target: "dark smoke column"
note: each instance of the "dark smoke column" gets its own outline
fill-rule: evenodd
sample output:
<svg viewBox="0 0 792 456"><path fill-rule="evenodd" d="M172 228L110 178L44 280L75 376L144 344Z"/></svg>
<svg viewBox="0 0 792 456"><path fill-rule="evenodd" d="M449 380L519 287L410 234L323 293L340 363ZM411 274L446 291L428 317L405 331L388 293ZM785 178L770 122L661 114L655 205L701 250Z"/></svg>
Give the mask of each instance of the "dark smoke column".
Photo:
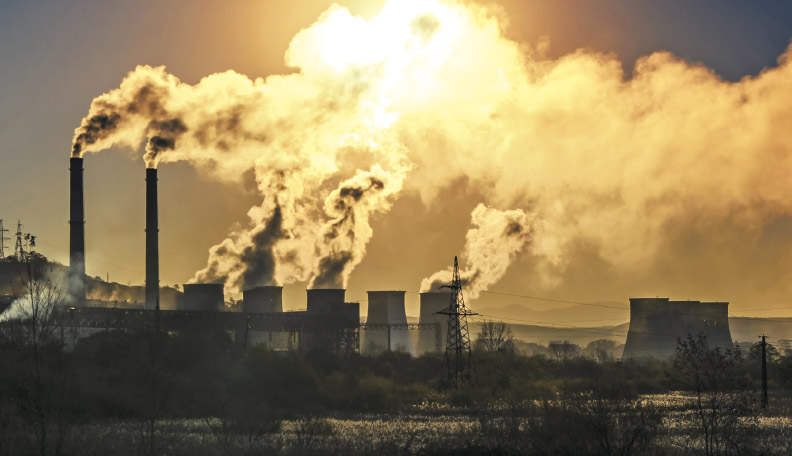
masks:
<svg viewBox="0 0 792 456"><path fill-rule="evenodd" d="M159 271L158 248L158 218L157 195L157 168L146 168L146 175L146 277L145 282L146 288L145 292L146 304L146 308L151 309L159 309Z"/></svg>
<svg viewBox="0 0 792 456"><path fill-rule="evenodd" d="M79 157L71 157L70 162L70 267L69 290L73 304L82 305L85 301L85 285L84 281L85 273L84 208L83 183L83 159Z"/></svg>

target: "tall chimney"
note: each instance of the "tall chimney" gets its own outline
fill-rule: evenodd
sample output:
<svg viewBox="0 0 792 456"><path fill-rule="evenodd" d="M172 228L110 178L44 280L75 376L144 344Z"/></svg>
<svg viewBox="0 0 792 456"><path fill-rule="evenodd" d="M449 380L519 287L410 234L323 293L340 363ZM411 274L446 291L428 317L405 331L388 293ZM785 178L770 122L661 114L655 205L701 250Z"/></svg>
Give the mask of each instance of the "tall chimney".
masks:
<svg viewBox="0 0 792 456"><path fill-rule="evenodd" d="M85 303L85 244L84 227L85 223L84 214L83 179L83 159L79 157L71 157L70 163L70 270L69 291L74 304L81 305Z"/></svg>
<svg viewBox="0 0 792 456"><path fill-rule="evenodd" d="M151 309L159 309L159 270L158 247L158 210L157 187L157 168L146 168L146 175L146 273L145 284L146 288L145 292L146 308Z"/></svg>

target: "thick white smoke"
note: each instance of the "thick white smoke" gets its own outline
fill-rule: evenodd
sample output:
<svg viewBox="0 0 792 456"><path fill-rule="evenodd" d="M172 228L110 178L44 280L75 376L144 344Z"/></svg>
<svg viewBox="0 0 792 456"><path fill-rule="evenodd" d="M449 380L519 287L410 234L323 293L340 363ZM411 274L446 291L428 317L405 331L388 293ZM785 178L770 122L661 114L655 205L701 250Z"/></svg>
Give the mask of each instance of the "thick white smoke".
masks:
<svg viewBox="0 0 792 456"><path fill-rule="evenodd" d="M550 61L530 47L505 38L497 18L482 7L443 0L392 0L369 22L336 5L294 37L286 54L287 63L298 71L285 75L253 80L232 71L207 76L196 85L184 84L161 68L137 67L117 89L94 99L89 113L75 133L74 154L93 152L115 145L139 148L144 141L146 166L186 160L220 178L232 179L253 168L262 194L262 203L249 211L250 225L237 228L211 251L207 268L195 280L223 280L232 291L245 286L323 278L323 272L315 269L344 254L355 259L344 266L343 285L371 235L363 229L362 246L348 239L329 243L324 235L343 214L321 210L338 183L377 166L392 176L403 176L404 191L418 192L429 203L442 188L462 176L495 207L531 208L528 233L540 228L552 233L532 240L532 252L551 258L544 283L551 283L574 245L591 245L596 254L619 271L649 270L677 231L728 224L758 232L779 215L792 215L792 188L785 182L792 172L792 137L787 133L792 118L792 50L779 59L779 66L735 83L724 82L709 69L682 61L662 51L640 59L628 79L615 56L579 51ZM384 212L400 188L402 177L391 177L399 185L366 214Z"/></svg>
<svg viewBox="0 0 792 456"><path fill-rule="evenodd" d="M314 269L314 274L309 284L309 288L346 288L349 275L356 265L364 258L366 246L373 235L369 222L369 213L384 212L390 209L390 199L400 191L404 174L388 174L378 165L374 165L370 171L358 171L355 176L341 183L339 187L328 196L325 202L325 212L332 218L321 228L318 245L319 254Z"/></svg>
<svg viewBox="0 0 792 456"><path fill-rule="evenodd" d="M501 279L514 259L535 236L535 215L527 214L522 210L512 210L502 211L479 204L471 214L471 222L475 227L468 230L462 260L463 266L460 272L465 296L475 300L480 294ZM449 268L435 273L422 281L420 292L437 291L442 286L450 284L453 270ZM547 252L536 252L543 254Z"/></svg>

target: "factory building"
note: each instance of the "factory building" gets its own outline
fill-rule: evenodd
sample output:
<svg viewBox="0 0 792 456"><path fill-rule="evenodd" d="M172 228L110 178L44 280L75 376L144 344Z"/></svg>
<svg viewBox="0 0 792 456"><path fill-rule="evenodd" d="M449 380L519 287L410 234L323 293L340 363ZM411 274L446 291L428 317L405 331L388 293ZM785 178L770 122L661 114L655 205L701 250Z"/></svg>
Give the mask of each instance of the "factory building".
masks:
<svg viewBox="0 0 792 456"><path fill-rule="evenodd" d="M733 348L728 318L728 302L672 301L667 298L630 298L630 323L622 358L639 358L646 357L671 358L675 356L678 339L693 335L702 334L706 336L711 347Z"/></svg>

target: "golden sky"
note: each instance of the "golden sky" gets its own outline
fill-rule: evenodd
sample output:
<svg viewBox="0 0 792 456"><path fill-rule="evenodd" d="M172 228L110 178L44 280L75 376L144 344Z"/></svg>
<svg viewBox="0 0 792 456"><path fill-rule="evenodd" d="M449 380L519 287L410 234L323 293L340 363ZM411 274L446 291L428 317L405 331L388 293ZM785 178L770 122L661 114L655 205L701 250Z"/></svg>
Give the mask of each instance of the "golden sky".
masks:
<svg viewBox="0 0 792 456"><path fill-rule="evenodd" d="M392 9L394 19L383 19L381 2L346 2L320 17L329 2L174 2L155 8L111 7L86 1L71 9L35 11L16 6L8 33L18 44L3 50L19 62L15 70L4 69L9 107L3 111L4 183L14 196L0 216L22 218L45 254L66 262L66 160L73 132L94 97L113 90L136 65L165 65L167 70L139 69L127 79L130 93L147 78L169 82L168 111L181 113L191 128L179 147L160 161L160 251L162 284L183 283L207 266L208 250L228 237L240 250L254 231L271 219L274 169L289 170L289 188L305 187L304 196L281 195L278 204L293 208L291 232L304 242L283 247L281 254L301 252L302 270L280 269L288 307L302 307L306 282L316 277L316 262L345 249L359 251L346 275L350 298L365 299L365 290L388 289L418 290L422 281L461 254L471 275L499 272L481 287L499 291L580 301L624 301L636 295L732 301L732 311L789 307L792 228L788 199L790 66L773 60L784 53L789 37L777 38L765 14L741 15L736 43L713 41L738 19L728 7L705 25L694 21L707 11L693 11L679 22L678 4L660 12L620 2L510 2ZM86 155L87 272L125 282L143 281L143 128L131 124L118 149ZM217 144L199 148L193 134L227 102L232 88L250 121L245 131L266 134L265 145L240 141L234 153L216 161ZM331 227L343 187L372 184L374 178L385 183L356 213L354 246L313 240ZM510 250L481 234L497 232L471 226L471 212L481 203L528 230ZM540 309L559 304L513 300L483 294L471 305L484 310L517 303ZM477 224L504 228L480 210ZM406 36L387 28L405 23L413 26ZM408 313L416 314L415 294L408 296ZM747 315L788 315L784 309ZM380 18L372 30L360 25ZM764 39L751 38L764 25ZM498 258L485 252L514 252ZM22 40L37 29L36 40ZM290 68L283 62L289 48Z"/></svg>

